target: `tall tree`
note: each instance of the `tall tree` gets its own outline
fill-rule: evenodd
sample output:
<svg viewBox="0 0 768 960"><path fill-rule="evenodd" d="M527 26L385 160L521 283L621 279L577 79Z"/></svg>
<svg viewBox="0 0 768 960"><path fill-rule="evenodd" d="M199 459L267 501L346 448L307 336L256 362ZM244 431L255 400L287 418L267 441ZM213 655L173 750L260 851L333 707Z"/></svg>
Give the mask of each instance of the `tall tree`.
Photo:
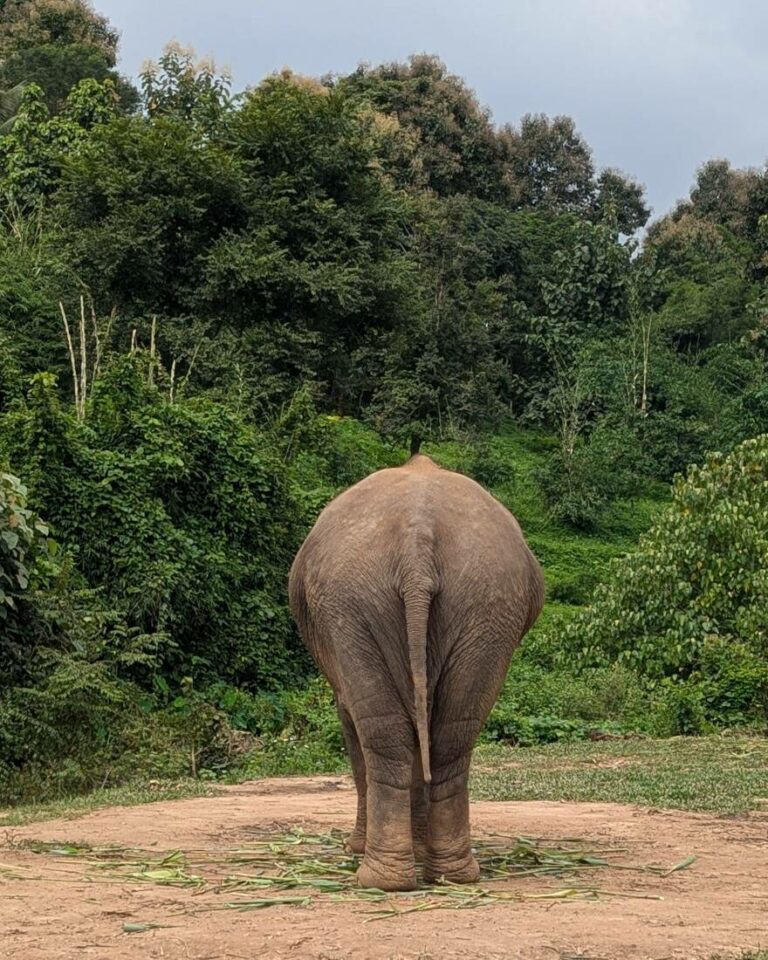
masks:
<svg viewBox="0 0 768 960"><path fill-rule="evenodd" d="M134 109L139 98L134 87L116 71L118 34L104 17L96 13L87 0L7 0L0 10L0 89L12 87L23 82L36 82L44 91L48 106L55 113L61 108L69 91L84 79L113 80L124 109Z"/></svg>
<svg viewBox="0 0 768 960"><path fill-rule="evenodd" d="M17 205L20 210L29 210L37 207L59 186L62 167L67 158L72 159L78 146L84 145L88 134L94 127L108 122L117 116L118 110L116 91L110 79L101 84L94 80L83 80L69 93L58 115L51 116L41 88L35 84L25 86L12 128L6 135L0 138L0 186L7 199Z"/></svg>
<svg viewBox="0 0 768 960"><path fill-rule="evenodd" d="M738 170L731 167L730 162L721 158L704 163L697 172L696 181L690 195L690 208L696 217L726 227L734 234L743 237L747 230L747 213L750 197L760 181L758 171L748 169Z"/></svg>
<svg viewBox="0 0 768 960"><path fill-rule="evenodd" d="M501 132L506 176L511 201L515 206L553 210L582 210L592 198L594 170L590 148L575 128L574 120L566 116L558 116L551 119L543 114L528 114L523 117L519 129L507 124Z"/></svg>
<svg viewBox="0 0 768 960"><path fill-rule="evenodd" d="M611 168L605 168L598 177L596 184L596 194L593 204L596 215L602 221L614 224L621 234L631 235L646 224L651 213L645 203L643 186L620 172Z"/></svg>
<svg viewBox="0 0 768 960"><path fill-rule="evenodd" d="M378 111L395 118L405 134L414 138L415 152L410 155L406 176L444 196L460 193L470 194L482 199L500 199L503 194L500 146L487 109L480 105L475 95L460 78L450 73L440 58L424 54L411 57L407 63L392 63L375 67L361 66L353 73L336 81L339 87L371 103Z"/></svg>
<svg viewBox="0 0 768 960"><path fill-rule="evenodd" d="M233 103L230 91L231 80L228 74L219 71L212 59L197 59L193 49L174 42L167 44L157 62L151 61L145 65L141 75L141 82L143 105L149 117L154 118L164 116L186 121L210 131L216 129Z"/></svg>

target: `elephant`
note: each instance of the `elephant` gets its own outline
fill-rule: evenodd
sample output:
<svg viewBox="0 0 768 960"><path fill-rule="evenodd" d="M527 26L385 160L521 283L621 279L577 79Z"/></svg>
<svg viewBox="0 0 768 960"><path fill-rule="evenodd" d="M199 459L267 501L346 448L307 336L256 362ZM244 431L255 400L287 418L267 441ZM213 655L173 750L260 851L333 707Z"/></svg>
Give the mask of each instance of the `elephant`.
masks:
<svg viewBox="0 0 768 960"><path fill-rule="evenodd" d="M475 883L480 873L470 843L468 775L473 745L502 687L512 653L540 613L545 598L542 572L513 515L497 500L469 477L440 467L418 450L401 466L378 470L340 494L325 507L294 559L289 578L289 605L304 643L333 690L357 792L357 818L346 848L363 856L356 875L360 885L385 890L408 890L416 888L416 858L422 862L424 882Z"/></svg>

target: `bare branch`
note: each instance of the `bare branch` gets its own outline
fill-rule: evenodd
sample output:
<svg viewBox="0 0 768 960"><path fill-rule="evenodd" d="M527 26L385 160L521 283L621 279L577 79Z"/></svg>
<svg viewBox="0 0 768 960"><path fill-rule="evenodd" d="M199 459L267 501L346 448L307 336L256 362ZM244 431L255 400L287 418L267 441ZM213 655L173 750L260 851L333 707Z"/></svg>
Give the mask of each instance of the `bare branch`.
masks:
<svg viewBox="0 0 768 960"><path fill-rule="evenodd" d="M80 412L79 384L77 370L77 362L65 309L62 301L58 301L63 321L66 338L71 364L73 379L76 412L79 419Z"/></svg>
<svg viewBox="0 0 768 960"><path fill-rule="evenodd" d="M156 350L156 338L157 316L153 315L152 319L150 341L150 362L148 378L149 385L152 385L154 381L154 374Z"/></svg>
<svg viewBox="0 0 768 960"><path fill-rule="evenodd" d="M183 391L189 379L194 368L194 365L202 343L198 342L190 362L190 364L186 374L179 384L179 394Z"/></svg>
<svg viewBox="0 0 768 960"><path fill-rule="evenodd" d="M87 352L86 333L85 310L84 298L81 294L80 301L80 321L79 325L80 343L80 419L84 419L85 413L85 406L87 394Z"/></svg>

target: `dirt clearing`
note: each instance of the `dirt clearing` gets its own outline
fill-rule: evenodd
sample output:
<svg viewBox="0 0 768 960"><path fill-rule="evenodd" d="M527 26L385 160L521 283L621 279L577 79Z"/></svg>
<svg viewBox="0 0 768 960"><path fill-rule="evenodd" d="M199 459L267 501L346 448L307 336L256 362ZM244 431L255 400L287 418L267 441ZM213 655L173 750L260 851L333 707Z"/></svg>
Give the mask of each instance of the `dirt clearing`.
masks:
<svg viewBox="0 0 768 960"><path fill-rule="evenodd" d="M254 958L412 960L459 958L657 958L691 958L768 946L768 815L757 814L742 818L663 812L613 804L540 802L475 802L472 807L473 835L481 845L495 838L536 837L543 846L560 850L585 849L612 862L610 869L581 864L572 877L534 869L508 879L482 880L481 886L508 900L486 903L480 898L460 909L414 909L424 898L399 898L385 904L345 899L334 903L334 880L306 903L306 889L271 889L223 887L224 874L249 877L249 864L221 863L222 852L269 850L269 838L283 838L276 857L297 833L328 835L331 829L352 827L355 793L347 777L273 779L226 788L219 796L99 810L77 820L55 820L7 830L0 854L0 957L33 960L92 957L113 960L218 960ZM278 896L299 902L242 911L227 906ZM391 908L412 912L373 921L375 910ZM568 888L583 892L556 899L521 899L561 893ZM663 871L694 856L694 864L666 875ZM608 891L597 899L583 899L587 889Z"/></svg>

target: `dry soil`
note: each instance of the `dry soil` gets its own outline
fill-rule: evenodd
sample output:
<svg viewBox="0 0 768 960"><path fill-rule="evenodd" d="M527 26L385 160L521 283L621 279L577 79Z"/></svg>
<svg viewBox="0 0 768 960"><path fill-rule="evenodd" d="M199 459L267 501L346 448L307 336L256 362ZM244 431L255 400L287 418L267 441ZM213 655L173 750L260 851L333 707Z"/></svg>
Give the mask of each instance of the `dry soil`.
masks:
<svg viewBox="0 0 768 960"><path fill-rule="evenodd" d="M609 896L597 901L545 901L509 902L468 910L434 910L371 923L361 903L317 903L244 912L222 909L215 893L122 880L85 880L82 865L31 852L24 844L31 840L117 845L155 851L232 849L268 832L299 826L310 831L352 826L355 790L345 777L273 779L231 787L214 797L99 810L79 819L49 821L7 831L0 854L0 956L5 960L52 960L103 958L110 960L215 960L255 958L334 960L350 957L395 960L522 958L529 960L640 958L696 958L768 946L768 815L733 818L656 811L614 804L542 802L477 802L471 809L474 835L543 836L553 840L584 836L599 847L620 847L628 864L674 864L694 854L698 860L691 867L664 877L654 873L612 870L589 881L616 892L661 895L661 900ZM538 891L563 886L563 881L536 877L505 881L511 889ZM163 924L145 932L123 932L124 924Z"/></svg>

